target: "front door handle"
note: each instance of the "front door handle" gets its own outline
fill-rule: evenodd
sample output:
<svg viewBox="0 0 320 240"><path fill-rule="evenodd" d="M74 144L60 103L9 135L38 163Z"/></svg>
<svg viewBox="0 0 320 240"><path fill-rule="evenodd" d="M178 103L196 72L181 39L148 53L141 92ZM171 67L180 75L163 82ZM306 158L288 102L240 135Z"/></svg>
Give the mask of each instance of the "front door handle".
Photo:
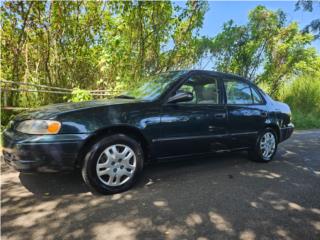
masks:
<svg viewBox="0 0 320 240"><path fill-rule="evenodd" d="M226 115L225 113L218 113L213 116L217 119L223 119L227 116Z"/></svg>

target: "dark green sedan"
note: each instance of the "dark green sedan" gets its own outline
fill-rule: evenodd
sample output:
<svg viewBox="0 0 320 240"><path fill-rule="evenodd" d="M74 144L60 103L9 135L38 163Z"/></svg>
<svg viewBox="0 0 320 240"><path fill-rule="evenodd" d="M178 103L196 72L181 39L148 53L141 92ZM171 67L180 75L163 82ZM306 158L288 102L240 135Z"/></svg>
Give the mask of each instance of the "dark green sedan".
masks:
<svg viewBox="0 0 320 240"><path fill-rule="evenodd" d="M155 160L190 157L228 151L247 150L252 159L264 162L270 161L276 153L277 144L291 136L293 129L290 109L286 104L275 101L252 83L238 76L210 71L191 70L169 72L153 76L141 86L131 90L111 100L100 100L77 103L70 103L51 105L18 115L9 125L3 134L3 157L6 163L21 172L43 172L73 170L80 168L85 182L95 191L105 194L121 192L130 188L141 172L145 163Z"/></svg>

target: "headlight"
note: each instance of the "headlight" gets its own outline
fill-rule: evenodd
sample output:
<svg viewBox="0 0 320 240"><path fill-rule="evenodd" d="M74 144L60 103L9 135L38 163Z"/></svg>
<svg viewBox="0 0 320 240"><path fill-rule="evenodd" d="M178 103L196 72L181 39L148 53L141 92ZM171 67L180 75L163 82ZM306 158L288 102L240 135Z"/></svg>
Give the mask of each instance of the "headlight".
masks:
<svg viewBox="0 0 320 240"><path fill-rule="evenodd" d="M61 123L57 121L49 120L26 120L22 122L17 125L16 130L23 133L32 134L57 134L59 131L61 127Z"/></svg>

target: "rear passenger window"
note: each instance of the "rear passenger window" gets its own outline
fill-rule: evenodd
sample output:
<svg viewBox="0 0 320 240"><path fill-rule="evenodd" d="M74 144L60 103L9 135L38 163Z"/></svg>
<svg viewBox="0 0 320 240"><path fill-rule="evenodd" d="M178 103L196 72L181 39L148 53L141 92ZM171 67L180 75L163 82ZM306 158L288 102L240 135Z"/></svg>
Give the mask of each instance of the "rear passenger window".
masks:
<svg viewBox="0 0 320 240"><path fill-rule="evenodd" d="M250 87L249 85L243 82L234 80L225 80L224 83L225 88L226 92L227 100L227 104L252 104L252 99Z"/></svg>
<svg viewBox="0 0 320 240"><path fill-rule="evenodd" d="M262 97L258 94L257 90L251 87L247 83L240 81L232 79L224 80L224 84L226 93L227 100L227 104L262 104L263 102Z"/></svg>

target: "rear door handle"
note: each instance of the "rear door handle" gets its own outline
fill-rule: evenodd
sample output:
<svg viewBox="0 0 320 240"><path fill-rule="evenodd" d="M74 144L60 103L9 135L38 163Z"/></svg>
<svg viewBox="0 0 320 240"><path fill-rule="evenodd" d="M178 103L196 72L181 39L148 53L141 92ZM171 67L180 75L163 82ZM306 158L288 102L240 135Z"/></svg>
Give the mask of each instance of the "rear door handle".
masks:
<svg viewBox="0 0 320 240"><path fill-rule="evenodd" d="M226 115L225 113L218 113L213 116L217 119L223 119L227 116Z"/></svg>

